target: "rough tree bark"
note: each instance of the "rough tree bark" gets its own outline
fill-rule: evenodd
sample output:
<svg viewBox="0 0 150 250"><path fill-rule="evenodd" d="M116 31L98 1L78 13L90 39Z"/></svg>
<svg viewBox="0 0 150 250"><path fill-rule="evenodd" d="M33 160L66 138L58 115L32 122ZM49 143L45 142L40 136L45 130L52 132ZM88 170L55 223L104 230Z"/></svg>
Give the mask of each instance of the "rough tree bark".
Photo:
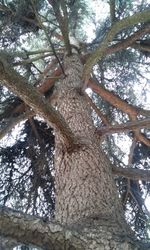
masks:
<svg viewBox="0 0 150 250"><path fill-rule="evenodd" d="M58 222L64 225L80 230L85 233L85 231L88 239L86 249L101 249L113 250L139 249L128 241L133 235L125 221L122 207L117 192L112 173L112 167L110 162L100 148L100 143L96 136L94 127L91 116L91 110L81 90L82 86L82 79L83 67L78 56L79 55L73 55L65 58L65 72L67 76L59 86L57 90L57 108L62 116L63 116L76 137L81 139L79 147L72 148L68 146L58 130L55 133L55 167L56 189L56 208L55 217Z"/></svg>
<svg viewBox="0 0 150 250"><path fill-rule="evenodd" d="M83 84L81 79L83 71L83 66L77 54L65 58L65 71L66 77L56 89L56 93L57 99L56 103L59 113L46 102L36 90L28 86L23 78L18 75L14 70L10 70L6 62L2 60L0 71L0 77L4 84L25 101L36 112L42 115L48 123L54 122L56 142L55 149L55 165L56 187L56 206L55 221L51 223L47 223L40 220L23 215L14 213L8 210L0 209L0 234L4 237L15 238L18 242L29 243L40 246L47 250L67 250L71 249L76 250L134 250L138 249L143 250L144 248L136 244L133 234L125 221L122 207L117 192L112 173L112 167L110 162L100 148L100 142L91 118L91 110L87 99L82 92L82 88Z"/></svg>
<svg viewBox="0 0 150 250"><path fill-rule="evenodd" d="M47 223L40 220L23 215L14 213L5 209L0 209L0 234L4 237L9 237L24 243L30 243L44 248L42 249L65 250L73 249L78 250L97 250L126 250L145 249L136 244L132 233L124 219L123 210L116 189L112 174L112 168L111 164L100 148L99 136L97 139L97 134L91 118L91 110L89 105L87 99L82 92L81 88L83 84L81 79L83 67L79 59L78 54L65 58L65 69L66 77L56 90L57 102L57 109L59 112L59 116L55 117L55 109L49 109L49 106L34 89L28 87L22 77L20 79L16 72L2 65L1 70L1 78L8 87L22 98L36 112L44 116L48 123L55 121L55 133L56 137L55 154L56 196L56 222ZM67 131L71 131L71 134L76 143L72 143L68 138ZM64 126L69 128L64 134ZM62 121L62 127L59 121Z"/></svg>

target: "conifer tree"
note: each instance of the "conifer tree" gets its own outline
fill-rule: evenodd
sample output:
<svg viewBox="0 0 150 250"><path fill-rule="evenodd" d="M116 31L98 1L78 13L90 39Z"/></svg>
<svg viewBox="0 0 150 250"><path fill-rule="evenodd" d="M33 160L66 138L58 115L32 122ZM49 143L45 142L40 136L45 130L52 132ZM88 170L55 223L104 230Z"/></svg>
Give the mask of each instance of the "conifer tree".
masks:
<svg viewBox="0 0 150 250"><path fill-rule="evenodd" d="M150 117L148 94L150 44L149 40L150 24L150 11L148 2L112 0L107 1L69 0L50 0L46 1L34 0L0 1L0 16L1 28L0 44L1 48L0 53L0 161L0 249L12 249L19 245L22 249L32 249L31 245L41 249L78 249L121 250L149 249L148 237L149 233L149 211L145 204L145 200L149 192L150 170L149 171L150 135L149 131ZM98 21L96 15L98 7L102 14ZM94 30L91 37L89 30L92 26ZM128 162L126 161L127 155L128 150Z"/></svg>

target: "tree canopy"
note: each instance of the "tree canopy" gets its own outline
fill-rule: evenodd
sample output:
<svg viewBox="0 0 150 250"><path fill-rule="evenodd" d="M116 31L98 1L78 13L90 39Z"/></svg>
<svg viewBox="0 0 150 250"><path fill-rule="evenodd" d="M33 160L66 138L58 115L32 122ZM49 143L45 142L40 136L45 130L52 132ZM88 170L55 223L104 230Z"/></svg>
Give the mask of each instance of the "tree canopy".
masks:
<svg viewBox="0 0 150 250"><path fill-rule="evenodd" d="M150 211L145 202L149 196L150 184L150 123L149 80L150 74L149 70L150 56L150 4L146 1L111 0L107 1L69 0L49 0L45 1L37 0L0 0L0 122L0 206L9 207L28 214L42 217L45 221L53 219L55 207L55 181L54 156L55 152L54 131L52 127L58 128L66 140L72 147L78 144L78 138L76 138L64 119L53 105L57 101L56 91L61 79L65 78L65 73L63 61L64 54L70 55L73 50L78 52L84 65L82 80L84 85L80 91L86 98L92 109L92 118L95 125L95 132L105 152L113 164L112 169L118 190L125 212L127 220L136 234L137 238L147 242L149 239Z"/></svg>

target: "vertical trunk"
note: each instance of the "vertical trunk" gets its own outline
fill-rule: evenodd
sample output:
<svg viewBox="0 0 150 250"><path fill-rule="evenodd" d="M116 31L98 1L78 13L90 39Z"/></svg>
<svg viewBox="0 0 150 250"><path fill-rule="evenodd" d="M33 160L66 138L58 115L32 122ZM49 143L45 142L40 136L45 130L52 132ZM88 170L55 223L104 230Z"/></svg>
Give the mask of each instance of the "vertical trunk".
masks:
<svg viewBox="0 0 150 250"><path fill-rule="evenodd" d="M80 91L81 85L82 65L77 55L74 55L65 59L65 72L67 76L60 85L58 89L58 98L57 107L59 111L63 116L74 133L76 137L81 138L84 146L68 151L65 142L58 131L56 131L55 171L56 179L56 212L55 214L56 220L63 224L71 226L83 225L87 226L96 224L97 225L102 225L115 233L123 233L127 234L127 226L125 222L123 212L112 175L111 166L109 161L102 151L95 134L95 129L91 117L91 110L86 100Z"/></svg>

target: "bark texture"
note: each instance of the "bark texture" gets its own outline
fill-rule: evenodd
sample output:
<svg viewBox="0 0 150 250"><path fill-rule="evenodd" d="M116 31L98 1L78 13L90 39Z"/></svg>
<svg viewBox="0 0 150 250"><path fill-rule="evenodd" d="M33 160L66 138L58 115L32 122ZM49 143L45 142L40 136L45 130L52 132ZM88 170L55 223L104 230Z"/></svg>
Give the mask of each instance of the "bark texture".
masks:
<svg viewBox="0 0 150 250"><path fill-rule="evenodd" d="M82 83L81 78L83 70L83 67L77 55L73 55L73 56L65 58L65 72L67 76L57 90L58 92L57 108L66 121L76 137L81 139L79 147L73 148L68 147L58 131L56 131L56 145L55 143L56 150L55 154L56 188L56 220L63 224L74 225L83 223L87 224L92 223L94 220L101 221L104 225L109 219L110 225L115 225L116 230L122 232L126 232L127 228L124 219L123 211L120 203L114 181L112 175L112 167L109 161L101 149L95 133L95 128L92 121L91 114L91 110L85 97L82 95L81 90Z"/></svg>
<svg viewBox="0 0 150 250"><path fill-rule="evenodd" d="M114 234L111 229L105 225L99 226L95 220L92 226L81 228L77 230L71 230L58 224L51 222L45 222L41 219L14 211L12 209L4 208L0 208L0 234L10 240L10 239L14 238L19 242L30 244L40 247L44 250L146 250L150 249L142 245L138 246L131 238L126 237L126 235L120 234ZM3 245L0 245L1 249L8 250L12 250L13 246L13 243L17 245L15 241L12 241L12 244L5 242L3 237L3 242L7 244Z"/></svg>
<svg viewBox="0 0 150 250"><path fill-rule="evenodd" d="M8 237L13 238L20 242L32 244L39 246L47 250L143 250L144 248L136 244L132 236L133 236L124 218L123 210L118 196L112 173L112 167L109 161L101 149L99 143L91 117L91 110L86 98L82 93L81 89L82 83L81 76L83 71L83 67L79 59L78 54L65 58L65 72L67 76L58 87L57 92L57 109L60 113L66 123L66 125L73 134L76 144L69 143L62 134L61 126L57 126L55 133L56 141L55 148L55 165L56 187L56 219L59 223L53 222L47 223L38 218L38 220L30 216L4 209L0 209L0 234L4 237ZM26 100L30 103L33 102L29 98Z"/></svg>

